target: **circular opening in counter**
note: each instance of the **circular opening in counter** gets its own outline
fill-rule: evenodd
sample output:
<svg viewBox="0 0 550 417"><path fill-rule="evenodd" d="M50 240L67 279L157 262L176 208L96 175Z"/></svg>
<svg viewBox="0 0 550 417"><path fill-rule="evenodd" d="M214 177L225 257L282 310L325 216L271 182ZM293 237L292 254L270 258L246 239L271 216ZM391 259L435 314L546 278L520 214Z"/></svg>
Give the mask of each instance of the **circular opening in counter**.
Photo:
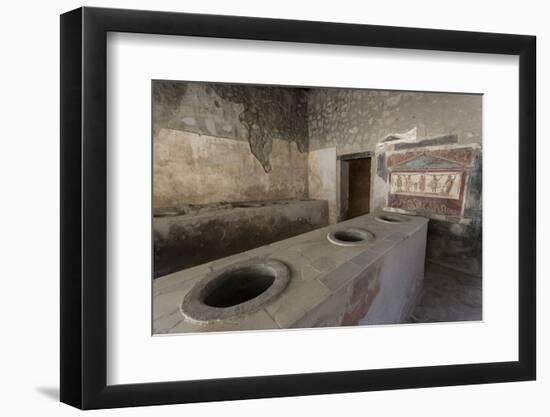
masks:
<svg viewBox="0 0 550 417"><path fill-rule="evenodd" d="M382 214L375 217L376 219L377 220L381 222L394 224L401 223L406 221L406 219L401 217L396 216L392 215Z"/></svg>
<svg viewBox="0 0 550 417"><path fill-rule="evenodd" d="M204 304L208 306L222 308L234 306L240 304L256 297L265 292L274 282L276 275L272 269L261 266L251 266L239 268L223 273L213 280L204 288L202 296Z"/></svg>
<svg viewBox="0 0 550 417"><path fill-rule="evenodd" d="M373 233L367 230L359 228L347 228L345 229L341 229L335 230L327 234L327 239L332 243L341 246L355 246L362 245L368 242L373 240L375 237Z"/></svg>
<svg viewBox="0 0 550 417"><path fill-rule="evenodd" d="M181 313L191 322L207 323L246 315L261 309L264 304L281 294L286 287L290 279L290 271L288 266L282 262L274 259L254 259L230 265L219 270L212 272L195 284L191 290L185 295L181 305Z"/></svg>

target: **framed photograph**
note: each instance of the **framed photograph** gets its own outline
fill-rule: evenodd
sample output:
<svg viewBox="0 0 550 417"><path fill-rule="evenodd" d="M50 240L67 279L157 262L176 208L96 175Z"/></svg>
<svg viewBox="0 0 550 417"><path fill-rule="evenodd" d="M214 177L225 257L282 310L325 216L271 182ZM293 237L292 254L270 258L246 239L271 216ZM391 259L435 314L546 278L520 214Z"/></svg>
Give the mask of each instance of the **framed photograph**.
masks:
<svg viewBox="0 0 550 417"><path fill-rule="evenodd" d="M61 401L85 409L534 380L536 376L535 36L96 8L85 7L61 15Z"/></svg>

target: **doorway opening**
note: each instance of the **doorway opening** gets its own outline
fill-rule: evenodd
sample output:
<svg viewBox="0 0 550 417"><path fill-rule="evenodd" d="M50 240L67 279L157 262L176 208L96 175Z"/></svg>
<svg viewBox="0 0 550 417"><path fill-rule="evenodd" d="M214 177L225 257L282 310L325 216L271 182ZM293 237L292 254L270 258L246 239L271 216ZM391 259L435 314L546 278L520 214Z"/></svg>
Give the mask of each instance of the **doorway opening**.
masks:
<svg viewBox="0 0 550 417"><path fill-rule="evenodd" d="M341 166L340 196L341 202L340 219L345 220L369 213L370 209L371 173L371 160L372 154L368 151L363 153L344 155L340 156Z"/></svg>

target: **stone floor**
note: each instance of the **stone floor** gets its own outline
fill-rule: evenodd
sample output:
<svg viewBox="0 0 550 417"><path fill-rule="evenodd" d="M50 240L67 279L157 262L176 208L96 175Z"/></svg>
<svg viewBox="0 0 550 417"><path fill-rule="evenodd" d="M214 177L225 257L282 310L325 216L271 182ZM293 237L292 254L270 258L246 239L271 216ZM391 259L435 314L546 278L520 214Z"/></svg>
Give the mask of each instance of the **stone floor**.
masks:
<svg viewBox="0 0 550 417"><path fill-rule="evenodd" d="M482 280L478 277L456 272L429 262L426 265L422 296L420 301L410 317L410 321L414 323L444 322L453 321L473 321L482 319Z"/></svg>

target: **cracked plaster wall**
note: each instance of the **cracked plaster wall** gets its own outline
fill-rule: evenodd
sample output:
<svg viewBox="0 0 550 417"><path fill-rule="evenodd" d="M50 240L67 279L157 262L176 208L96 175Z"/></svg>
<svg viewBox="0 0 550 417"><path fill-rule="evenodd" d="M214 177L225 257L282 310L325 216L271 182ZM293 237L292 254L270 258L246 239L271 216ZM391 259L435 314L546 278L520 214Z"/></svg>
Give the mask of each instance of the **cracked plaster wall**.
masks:
<svg viewBox="0 0 550 417"><path fill-rule="evenodd" d="M154 204L156 209L176 208L186 204L204 204L219 201L238 201L263 200L307 197L307 154L308 134L306 93L304 89L164 81L153 81L153 134L155 158Z"/></svg>

